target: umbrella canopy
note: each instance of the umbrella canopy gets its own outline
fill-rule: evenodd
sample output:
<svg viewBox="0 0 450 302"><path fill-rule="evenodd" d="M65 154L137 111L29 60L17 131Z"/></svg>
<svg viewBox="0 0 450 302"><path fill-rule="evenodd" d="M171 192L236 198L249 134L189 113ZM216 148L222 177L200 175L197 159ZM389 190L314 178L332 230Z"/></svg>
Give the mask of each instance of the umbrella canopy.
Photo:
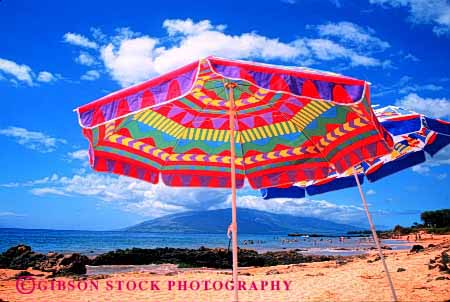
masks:
<svg viewBox="0 0 450 302"><path fill-rule="evenodd" d="M390 137L376 120L369 103L369 84L363 81L334 74L298 68L288 68L215 58L210 57L193 63L155 79L114 93L77 109L83 132L90 144L89 153L91 166L97 171L117 173L157 183L160 177L167 186L231 187L230 155L229 94L234 93L236 160L236 185L242 187L246 177L253 189L291 184L300 181L326 178L333 169L341 173L365 160L376 158L389 152L391 147ZM227 90L227 83L234 83L232 90Z"/></svg>
<svg viewBox="0 0 450 302"><path fill-rule="evenodd" d="M356 167L358 176L360 183L364 182L364 176L372 182L397 172L421 163L425 162L427 153L432 156L450 143L450 123L442 120L430 118L418 113L393 106L388 106L375 110L376 116L383 126L392 136L394 140L394 149L388 154L376 159L366 161ZM335 171L330 172L329 176L321 180L307 181L300 182L291 187L262 189L260 194L266 199L283 197L288 198L301 198L307 195L314 195L337 190L345 188L357 186L357 183L353 175L353 168L343 173L339 173Z"/></svg>
<svg viewBox="0 0 450 302"><path fill-rule="evenodd" d="M376 114L379 120L386 129L390 132L394 139L394 148L392 152L386 155L376 159L368 161L362 164L366 176L369 181L375 181L389 175L421 163L425 162L426 158L426 154L433 156L450 143L450 123L439 119L430 118L418 113L393 106L388 106L375 110Z"/></svg>
<svg viewBox="0 0 450 302"><path fill-rule="evenodd" d="M117 173L155 183L161 178L163 183L170 186L200 187L232 187L232 223L229 229L233 235L233 282L237 285L237 245L236 188L243 187L245 178L254 189L292 184L296 182L326 178L333 169L341 173L366 160L374 159L388 153L392 147L391 137L379 124L370 105L369 96L369 84L364 81L329 73L299 68L282 67L209 57L193 63L155 79L114 93L77 109L80 124L90 145L89 154L91 166L97 171ZM238 301L238 288L234 287L234 301Z"/></svg>

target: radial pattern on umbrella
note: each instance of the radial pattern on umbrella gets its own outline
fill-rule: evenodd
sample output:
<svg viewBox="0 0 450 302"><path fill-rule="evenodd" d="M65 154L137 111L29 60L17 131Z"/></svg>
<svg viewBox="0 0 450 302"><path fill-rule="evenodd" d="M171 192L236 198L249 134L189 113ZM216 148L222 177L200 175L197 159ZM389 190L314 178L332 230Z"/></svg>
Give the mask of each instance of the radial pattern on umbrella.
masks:
<svg viewBox="0 0 450 302"><path fill-rule="evenodd" d="M376 117L380 121L382 125L391 135L394 141L394 147L392 152L378 158L365 161L356 167L360 183L363 183L364 176L372 182L397 172L424 162L426 161L426 153L432 156L445 147L450 144L450 123L439 119L430 118L418 113L394 106L388 106L375 110ZM327 178L322 179L298 182L294 186L286 188L271 188L262 190L261 192L264 198L287 197L302 198L308 193L308 195L313 195L356 186L356 181L353 175L353 168L341 173L332 170Z"/></svg>
<svg viewBox="0 0 450 302"><path fill-rule="evenodd" d="M198 61L155 79L107 96L77 109L83 132L90 142L90 163L95 170L121 174L157 183L160 177L165 184L175 186L230 187L230 135L229 114L230 108L228 83L234 83L233 93L235 101L232 109L235 115L236 169L237 187L242 187L246 178L254 189L291 184L295 182L326 178L333 170L341 173L365 160L376 158L388 153L393 145L388 133L379 125L370 106L369 97L369 85L364 81L333 74L297 68L281 68L270 65L228 60L210 57Z"/></svg>

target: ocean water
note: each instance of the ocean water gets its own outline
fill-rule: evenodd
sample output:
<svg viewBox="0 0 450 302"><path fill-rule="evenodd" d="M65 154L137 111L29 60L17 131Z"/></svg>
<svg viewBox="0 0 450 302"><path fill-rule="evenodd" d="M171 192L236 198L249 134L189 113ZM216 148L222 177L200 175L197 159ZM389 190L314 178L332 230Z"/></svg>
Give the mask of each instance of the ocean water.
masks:
<svg viewBox="0 0 450 302"><path fill-rule="evenodd" d="M229 240L226 234L185 234L163 233L140 233L116 231L90 231L56 230L8 229L0 229L0 252L3 252L13 245L24 244L31 246L33 250L41 253L54 252L67 253L76 252L88 255L95 255L113 250L130 248L134 247L143 248L169 247L180 248L198 248L202 246L213 248L228 248ZM367 248L375 246L369 238L353 237L349 238L342 242L336 237L309 238L297 237L289 237L285 235L238 234L240 248L254 249L262 252L289 249L300 249L302 253L324 255L349 255L366 253ZM381 244L390 246L394 249L406 249L410 247L404 241L383 240Z"/></svg>

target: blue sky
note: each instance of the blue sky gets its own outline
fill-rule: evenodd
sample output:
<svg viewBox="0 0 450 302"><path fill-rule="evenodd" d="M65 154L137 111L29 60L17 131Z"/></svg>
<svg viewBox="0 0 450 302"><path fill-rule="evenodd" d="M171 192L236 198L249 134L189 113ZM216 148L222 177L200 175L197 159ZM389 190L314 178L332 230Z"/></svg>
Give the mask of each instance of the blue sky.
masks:
<svg viewBox="0 0 450 302"><path fill-rule="evenodd" d="M311 0L202 2L168 1L37 1L4 0L0 2L0 85L2 116L0 120L0 166L0 227L52 228L65 229L109 229L120 228L153 217L186 210L230 207L228 190L178 189L156 186L117 176L93 173L87 165L85 150L87 146L72 110L78 106L125 86L150 78L180 65L211 54L225 57L309 67L338 72L372 82L372 103L382 105L397 104L430 116L450 120L450 2L445 0L424 1L420 0L315 1ZM419 220L419 211L449 207L450 148L425 164L374 183L363 185L377 225L391 226L398 223L406 225ZM271 211L318 217L356 224L366 222L357 190L349 189L304 199L263 201L255 190L245 189L239 192L238 205Z"/></svg>

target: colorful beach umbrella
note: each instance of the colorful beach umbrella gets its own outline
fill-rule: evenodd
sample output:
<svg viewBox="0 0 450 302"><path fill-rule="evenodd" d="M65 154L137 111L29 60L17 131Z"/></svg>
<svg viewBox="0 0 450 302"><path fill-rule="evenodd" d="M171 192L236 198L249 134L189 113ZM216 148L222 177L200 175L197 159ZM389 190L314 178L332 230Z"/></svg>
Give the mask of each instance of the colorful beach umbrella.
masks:
<svg viewBox="0 0 450 302"><path fill-rule="evenodd" d="M394 141L394 148L390 153L378 158L366 161L356 166L359 182L363 183L365 178L373 182L390 175L422 163L426 161L426 154L433 156L443 148L450 144L450 123L439 119L434 119L415 112L394 106L388 106L374 110L377 117L382 125L391 135ZM334 171L330 172L329 176L320 180L304 181L296 183L294 186L262 189L261 194L264 199L279 198L303 198L307 194L311 196L318 194L356 186L357 182L353 175L353 168L341 173Z"/></svg>
<svg viewBox="0 0 450 302"><path fill-rule="evenodd" d="M113 93L76 109L84 136L88 139L90 164L94 170L119 174L141 179L156 184L160 181L169 186L232 188L232 222L230 226L233 236L233 283L237 284L237 250L236 189L243 187L245 179L255 189L292 184L297 182L326 178L333 169L340 173L367 160L377 158L391 151L392 145L391 137L379 124L370 106L368 82L332 73L208 57L146 82ZM233 300L237 301L237 286Z"/></svg>
<svg viewBox="0 0 450 302"><path fill-rule="evenodd" d="M426 158L426 154L433 156L443 148L450 144L450 122L445 121L438 119L434 119L418 113L394 106L389 106L375 110L377 117L386 130L390 132L394 140L394 148L392 152L384 156L363 163L364 173L369 181L375 181L387 176L416 165L425 162Z"/></svg>

